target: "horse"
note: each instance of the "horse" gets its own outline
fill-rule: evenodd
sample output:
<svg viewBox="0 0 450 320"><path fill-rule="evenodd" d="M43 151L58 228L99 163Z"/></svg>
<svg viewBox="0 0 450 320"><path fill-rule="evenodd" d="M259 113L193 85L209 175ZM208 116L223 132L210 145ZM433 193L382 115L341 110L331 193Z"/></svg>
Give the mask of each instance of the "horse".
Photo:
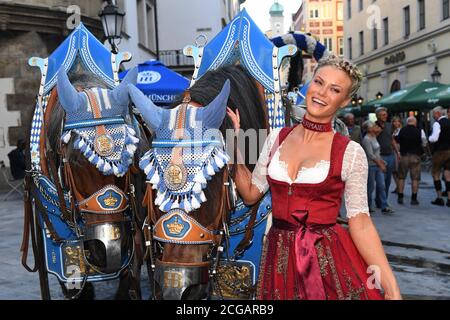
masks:
<svg viewBox="0 0 450 320"><path fill-rule="evenodd" d="M267 117L265 113L263 87L241 66L229 65L207 73L184 94L183 98L175 103L176 107L169 110L158 108L135 87L129 84L130 98L139 110L153 134L152 148L140 159L140 166L146 174L148 186L146 196L148 215L147 223L149 230L146 238L152 249L152 264L154 268L154 294L157 299L203 299L211 297L213 291L221 291L217 286L217 270L224 241L227 237L227 226L233 206L228 188L233 174L233 165L225 149L223 138L232 127L230 119L226 117L226 106L234 110L239 109L241 116L241 128L263 130L267 135L268 125ZM246 159L246 166L252 171L255 164ZM200 130L200 136L194 132Z"/></svg>
<svg viewBox="0 0 450 320"><path fill-rule="evenodd" d="M95 295L91 280L96 281L113 278L120 273L120 284L115 296L118 299L141 299L140 284L140 269L143 262L144 245L141 229L143 221L143 212L140 206L145 189L144 178L137 168L137 156L149 147L142 127L136 122L129 106L127 84L135 82L137 74L135 70L128 75L118 87L109 91L100 78L84 69L79 60L67 75L62 67L58 73L57 86L53 90L48 103L44 117L46 128L43 142L45 158L41 161L47 177L40 177L29 172L27 184L32 196L27 199L30 207L32 197L37 204L41 204L43 191L39 181L43 181L56 188L56 208L59 208L60 215L52 214L47 206L36 206L40 229L46 227L55 245L64 248L62 256L66 267L66 263L74 264L78 273L78 289L68 286L68 281L63 281L58 277L59 282L66 298L93 299ZM36 259L40 261L39 265L40 277L45 276L43 258L44 253L42 249L35 253ZM48 286L42 290L43 281L41 278L41 288L44 298L50 298ZM50 241L41 235L40 230L36 232L42 248L43 242ZM27 168L31 167L29 156Z"/></svg>

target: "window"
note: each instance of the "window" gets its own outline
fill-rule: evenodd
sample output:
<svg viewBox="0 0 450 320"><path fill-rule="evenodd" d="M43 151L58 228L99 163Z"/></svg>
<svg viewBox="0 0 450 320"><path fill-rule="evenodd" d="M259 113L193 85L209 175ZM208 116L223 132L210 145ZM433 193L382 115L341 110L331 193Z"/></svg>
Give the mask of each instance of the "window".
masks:
<svg viewBox="0 0 450 320"><path fill-rule="evenodd" d="M348 57L351 61L353 58L353 52L352 48L353 50L352 43L352 38L350 38L352 37L348 38Z"/></svg>
<svg viewBox="0 0 450 320"><path fill-rule="evenodd" d="M319 18L319 10L317 9L311 9L310 12L310 18L313 19Z"/></svg>
<svg viewBox="0 0 450 320"><path fill-rule="evenodd" d="M363 0L359 0L359 11L362 11L363 9Z"/></svg>
<svg viewBox="0 0 450 320"><path fill-rule="evenodd" d="M360 50L360 56L364 55L364 33L365 32L361 31L359 33Z"/></svg>
<svg viewBox="0 0 450 320"><path fill-rule="evenodd" d="M338 50L339 56L343 56L344 54L344 39L342 38L338 38L338 43L339 47Z"/></svg>
<svg viewBox="0 0 450 320"><path fill-rule="evenodd" d="M333 41L332 43L332 38L324 38L324 44L325 46L330 52L333 51L333 45L332 47Z"/></svg>
<svg viewBox="0 0 450 320"><path fill-rule="evenodd" d="M445 20L449 18L450 16L450 7L449 0L443 0L442 5L443 16L443 20Z"/></svg>
<svg viewBox="0 0 450 320"><path fill-rule="evenodd" d="M425 29L426 22L425 13L425 1L423 0L418 0L419 18L419 30L421 30Z"/></svg>
<svg viewBox="0 0 450 320"><path fill-rule="evenodd" d="M324 19L331 19L332 17L332 5L329 3L322 5L322 11L321 18Z"/></svg>
<svg viewBox="0 0 450 320"><path fill-rule="evenodd" d="M138 0L137 2L138 14L137 18L138 26L138 33L139 43L146 48L152 50L156 51L156 29L155 18L154 1L150 0Z"/></svg>
<svg viewBox="0 0 450 320"><path fill-rule="evenodd" d="M344 20L343 16L344 12L343 8L343 4L342 2L338 2L337 7L337 20L342 21Z"/></svg>
<svg viewBox="0 0 450 320"><path fill-rule="evenodd" d="M373 50L376 50L378 47L378 31L376 23L373 26L372 32L373 44Z"/></svg>
<svg viewBox="0 0 450 320"><path fill-rule="evenodd" d="M383 19L384 38L384 45L388 45L389 43L389 22L388 17L387 17Z"/></svg>
<svg viewBox="0 0 450 320"><path fill-rule="evenodd" d="M352 0L347 0L347 18L350 19L351 19L352 15L352 10L351 6Z"/></svg>
<svg viewBox="0 0 450 320"><path fill-rule="evenodd" d="M408 6L403 9L404 13L404 37L406 38L410 36L410 7Z"/></svg>

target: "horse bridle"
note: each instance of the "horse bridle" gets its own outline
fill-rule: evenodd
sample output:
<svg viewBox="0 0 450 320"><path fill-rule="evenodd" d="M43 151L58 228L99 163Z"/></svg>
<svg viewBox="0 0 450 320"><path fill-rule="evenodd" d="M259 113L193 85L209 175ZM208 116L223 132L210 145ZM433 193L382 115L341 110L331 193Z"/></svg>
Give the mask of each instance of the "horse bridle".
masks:
<svg viewBox="0 0 450 320"><path fill-rule="evenodd" d="M228 165L223 171L221 187L221 198L219 202L219 214L214 223L218 228L210 228L201 224L182 209L173 209L158 218L156 216L153 198L152 187L148 184L143 206L147 207L148 214L143 227L146 243L148 249L146 254L150 259L151 266L154 273L154 288L156 292L156 286L164 287L163 295L165 299L181 299L186 289L192 286L200 286L208 289L211 278L215 278L220 257L224 249L222 243L228 232L227 223L227 215L233 206L230 201L230 197L228 192L229 180ZM172 261L168 262L156 258L163 248L159 242L184 245L210 245L206 261L189 263ZM184 141L183 131L186 119L186 111L191 99L188 90L185 95L181 106L177 113L176 128L174 138L177 142ZM172 151L172 161L174 165L182 165L182 147L190 147L189 142L180 146L174 147ZM189 225L189 229L180 239L176 239L165 231L166 228L175 232L181 230L186 221ZM153 141L160 147L165 147L156 140Z"/></svg>

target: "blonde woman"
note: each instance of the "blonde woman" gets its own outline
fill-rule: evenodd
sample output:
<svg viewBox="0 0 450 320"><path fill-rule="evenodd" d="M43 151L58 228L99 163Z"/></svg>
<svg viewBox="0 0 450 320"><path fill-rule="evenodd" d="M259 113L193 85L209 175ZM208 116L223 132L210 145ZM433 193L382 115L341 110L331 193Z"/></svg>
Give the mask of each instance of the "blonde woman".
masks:
<svg viewBox="0 0 450 320"><path fill-rule="evenodd" d="M301 123L294 127L273 130L267 139L253 174L243 165L238 165L236 180L237 188L244 201L248 204L256 203L270 187L272 194L272 226L265 241L257 293L258 299L383 299L401 299L400 291L383 249L379 236L371 220L367 203L367 176L368 168L366 156L360 145L333 131L331 123L339 109L348 105L352 96L360 87L361 73L351 63L335 56L330 56L319 63L308 91L306 99L307 111ZM336 223L343 195L344 195L349 223L349 231ZM227 110L236 130L240 128L239 113ZM384 297L379 289L383 289Z"/></svg>

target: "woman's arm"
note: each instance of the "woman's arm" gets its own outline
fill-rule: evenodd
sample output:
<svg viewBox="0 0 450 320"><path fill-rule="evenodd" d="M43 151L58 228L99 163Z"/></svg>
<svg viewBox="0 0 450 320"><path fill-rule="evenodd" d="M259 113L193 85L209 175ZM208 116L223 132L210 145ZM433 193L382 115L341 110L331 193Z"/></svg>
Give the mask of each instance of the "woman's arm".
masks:
<svg viewBox="0 0 450 320"><path fill-rule="evenodd" d="M235 180L236 188L239 194L246 205L252 205L259 201L266 191L267 183L265 176L266 172L258 172L265 168L265 157L261 155L254 170L254 174L246 167L245 162L240 152L239 148L237 148L237 158ZM240 118L238 108L235 113L229 108L227 108L227 113L233 123L236 134L239 134L240 128ZM267 148L267 142L265 144L261 154L264 155Z"/></svg>
<svg viewBox="0 0 450 320"><path fill-rule="evenodd" d="M359 214L349 219L349 231L352 239L359 252L365 261L370 266L376 266L375 270L379 270L380 274L379 273L381 285L385 292L385 299L401 299L400 289L399 288L394 275L386 257L381 241L374 225L370 217L366 214Z"/></svg>
<svg viewBox="0 0 450 320"><path fill-rule="evenodd" d="M239 162L236 165L236 171L235 180L236 188L241 197L245 204L250 206L254 204L260 200L264 193L254 184L252 182L252 174L248 168L243 164L239 164L243 162Z"/></svg>
<svg viewBox="0 0 450 320"><path fill-rule="evenodd" d="M350 234L354 243L362 257L369 266L379 266L375 270L379 270L381 278L381 286L385 290L386 298L391 299L401 298L395 278L389 265L377 232L368 213L367 189L368 169L368 165L366 156L361 146L353 142L350 142L345 152L343 161L342 178L345 183L344 195Z"/></svg>

